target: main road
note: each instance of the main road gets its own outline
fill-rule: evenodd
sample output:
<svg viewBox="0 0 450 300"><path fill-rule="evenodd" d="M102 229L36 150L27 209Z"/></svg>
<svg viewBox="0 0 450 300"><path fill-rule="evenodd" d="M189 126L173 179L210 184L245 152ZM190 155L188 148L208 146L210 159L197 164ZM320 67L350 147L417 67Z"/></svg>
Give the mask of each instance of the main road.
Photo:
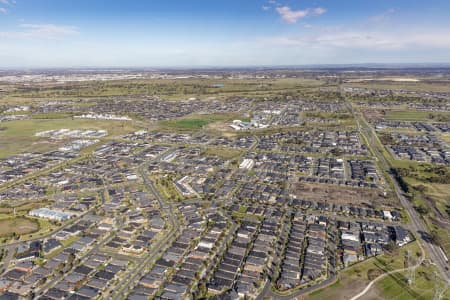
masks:
<svg viewBox="0 0 450 300"><path fill-rule="evenodd" d="M160 209L164 212L168 219L170 224L170 231L162 238L152 245L150 252L146 255L144 261L133 269L129 277L120 284L111 295L111 299L117 300L123 298L128 288L131 287L138 278L143 275L143 272L158 255L165 247L171 244L179 229L179 223L172 209L172 206L167 204L163 198L156 189L148 177L146 170L147 164L143 164L139 169L139 172L148 190L153 193L160 205Z"/></svg>
<svg viewBox="0 0 450 300"><path fill-rule="evenodd" d="M394 191L399 199L401 204L409 214L411 221L408 225L410 229L414 232L416 237L440 272L443 278L448 282L450 282L450 273L447 260L438 246L434 245L430 240L428 230L427 228L410 201L405 196L401 189L397 180L390 170L391 170L391 166L384 156L379 150L382 144L372 127L367 122L360 112L355 111L351 103L348 104L351 106L351 111L358 125L358 129L361 135L364 136L374 154L384 169L388 171L388 176L390 177L393 184Z"/></svg>

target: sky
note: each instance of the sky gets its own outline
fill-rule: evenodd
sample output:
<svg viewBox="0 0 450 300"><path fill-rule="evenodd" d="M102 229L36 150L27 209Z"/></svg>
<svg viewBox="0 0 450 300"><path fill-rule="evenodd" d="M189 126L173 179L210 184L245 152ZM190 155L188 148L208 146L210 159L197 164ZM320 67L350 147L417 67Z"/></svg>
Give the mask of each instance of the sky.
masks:
<svg viewBox="0 0 450 300"><path fill-rule="evenodd" d="M321 64L411 63L450 63L450 1L442 0L225 0L0 0L0 68L85 67L190 67L283 66Z"/></svg>

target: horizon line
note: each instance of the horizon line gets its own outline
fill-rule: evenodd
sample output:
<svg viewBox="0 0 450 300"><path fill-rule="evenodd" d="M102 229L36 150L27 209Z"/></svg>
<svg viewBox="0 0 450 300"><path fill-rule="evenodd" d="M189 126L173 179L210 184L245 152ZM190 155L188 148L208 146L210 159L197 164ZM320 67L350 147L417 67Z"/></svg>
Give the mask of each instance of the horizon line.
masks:
<svg viewBox="0 0 450 300"><path fill-rule="evenodd" d="M357 67L362 68L383 68L394 69L403 67L412 68L425 68L429 67L433 68L446 67L444 68L450 67L450 62L435 62L429 63L425 62L415 63L388 63L379 62L375 63L342 63L328 64L330 63L308 64L280 65L231 65L223 66L217 65L171 66L45 66L47 67L32 66L0 67L0 71L48 70L67 70L72 69L76 70L89 69L108 70L106 69L117 70L123 69L128 70L134 70L132 69L149 71L170 70L216 70L251 69L292 69L309 68L313 69L340 68L353 68Z"/></svg>

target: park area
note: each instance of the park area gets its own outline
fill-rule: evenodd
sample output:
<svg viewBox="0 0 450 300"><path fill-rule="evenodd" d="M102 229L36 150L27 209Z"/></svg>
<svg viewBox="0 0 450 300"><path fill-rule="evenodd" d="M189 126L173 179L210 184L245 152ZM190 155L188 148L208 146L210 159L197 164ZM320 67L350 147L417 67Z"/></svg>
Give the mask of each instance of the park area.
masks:
<svg viewBox="0 0 450 300"><path fill-rule="evenodd" d="M210 124L217 123L230 122L234 119L238 118L237 114L226 113L222 114L194 114L184 117L172 120L160 121L158 129L166 131L187 132L194 132L199 130Z"/></svg>

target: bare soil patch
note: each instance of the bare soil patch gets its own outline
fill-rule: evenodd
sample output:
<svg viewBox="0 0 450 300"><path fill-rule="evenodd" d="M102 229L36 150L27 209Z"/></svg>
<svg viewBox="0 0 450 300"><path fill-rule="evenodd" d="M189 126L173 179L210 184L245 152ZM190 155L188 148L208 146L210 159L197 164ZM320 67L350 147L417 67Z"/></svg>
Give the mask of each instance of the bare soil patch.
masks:
<svg viewBox="0 0 450 300"><path fill-rule="evenodd" d="M0 236L3 236L15 233L15 234L20 235L31 233L35 232L39 230L39 225L37 221L30 219L22 217L18 217L16 218L9 218L0 220Z"/></svg>
<svg viewBox="0 0 450 300"><path fill-rule="evenodd" d="M350 205L355 204L359 206L363 205L370 206L383 203L385 199L380 195L380 191L378 189L356 188L332 184L308 183L300 182L295 185L293 191L298 198L311 201L323 202L325 200L329 203L339 204L341 205L346 204Z"/></svg>
<svg viewBox="0 0 450 300"><path fill-rule="evenodd" d="M332 285L328 288L323 289L305 296L304 299L307 300L321 300L325 299L342 300L347 300L352 298L356 294L360 291L364 289L367 284L367 281L360 280L352 278L347 277L345 278L340 278L338 282Z"/></svg>

